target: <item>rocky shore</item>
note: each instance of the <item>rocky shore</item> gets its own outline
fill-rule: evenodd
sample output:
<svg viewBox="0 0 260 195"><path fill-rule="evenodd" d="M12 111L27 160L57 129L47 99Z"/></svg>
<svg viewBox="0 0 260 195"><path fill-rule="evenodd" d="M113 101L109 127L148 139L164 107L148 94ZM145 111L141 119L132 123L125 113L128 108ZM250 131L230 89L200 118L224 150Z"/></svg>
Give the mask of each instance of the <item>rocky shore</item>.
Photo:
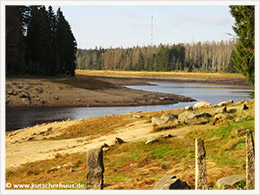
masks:
<svg viewBox="0 0 260 195"><path fill-rule="evenodd" d="M160 93L130 89L122 86L124 84L144 84L147 82L132 80L120 80L117 85L115 80L102 81L91 78L87 78L92 86L84 87L84 83L79 83L86 80L83 78L75 84L75 80L73 80L73 85L69 79L57 79L55 80L47 78L38 79L18 78L11 78L6 80L6 103L7 107L89 107L96 106L94 107L103 106L130 106L153 105L173 104L174 103L195 101L192 98L179 95Z"/></svg>

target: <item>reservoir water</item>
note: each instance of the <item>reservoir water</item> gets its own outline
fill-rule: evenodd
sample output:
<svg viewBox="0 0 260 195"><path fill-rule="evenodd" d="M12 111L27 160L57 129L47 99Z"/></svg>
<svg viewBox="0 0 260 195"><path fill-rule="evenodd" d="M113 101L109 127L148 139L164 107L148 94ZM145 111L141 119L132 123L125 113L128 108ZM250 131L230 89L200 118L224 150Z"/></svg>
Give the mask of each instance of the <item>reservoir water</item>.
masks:
<svg viewBox="0 0 260 195"><path fill-rule="evenodd" d="M164 105L142 106L128 107L130 106L122 107L83 107L49 108L6 108L6 131L9 131L23 128L33 126L37 124L46 123L65 120L69 119L74 120L82 118L86 118L104 116L110 114L120 114L130 112L135 112L139 111L146 112L151 111L168 110L172 109L183 108L188 105L193 105L197 102L181 102L183 103ZM192 97L198 101L206 101L211 103L216 104L222 101L231 100L231 98L235 102L246 99L250 99L249 94L253 91L243 86L225 85L202 84L190 83L157 82L150 82L154 85L142 85L126 86L133 89L158 92L170 93Z"/></svg>

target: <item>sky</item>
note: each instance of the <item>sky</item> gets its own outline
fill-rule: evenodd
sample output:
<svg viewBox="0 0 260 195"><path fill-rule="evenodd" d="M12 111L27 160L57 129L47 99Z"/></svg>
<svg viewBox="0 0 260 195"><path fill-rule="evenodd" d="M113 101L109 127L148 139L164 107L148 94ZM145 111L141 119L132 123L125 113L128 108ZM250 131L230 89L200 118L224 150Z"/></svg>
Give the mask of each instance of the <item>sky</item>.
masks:
<svg viewBox="0 0 260 195"><path fill-rule="evenodd" d="M187 5L183 6L179 5L155 6L142 5L136 6L131 6L113 5L107 6L103 5L99 6L84 5L78 6L67 5L65 6L53 6L54 10L60 7L65 17L71 26L74 35L77 41L78 48L87 49L98 47L109 48L123 47L124 48L136 46L146 46L151 44L151 15L153 15L153 45L166 44L172 44L198 42L228 40L232 38L227 33L234 34L232 27L234 23L234 19L230 14L228 5L209 5L205 6L199 5L195 5L191 6Z"/></svg>

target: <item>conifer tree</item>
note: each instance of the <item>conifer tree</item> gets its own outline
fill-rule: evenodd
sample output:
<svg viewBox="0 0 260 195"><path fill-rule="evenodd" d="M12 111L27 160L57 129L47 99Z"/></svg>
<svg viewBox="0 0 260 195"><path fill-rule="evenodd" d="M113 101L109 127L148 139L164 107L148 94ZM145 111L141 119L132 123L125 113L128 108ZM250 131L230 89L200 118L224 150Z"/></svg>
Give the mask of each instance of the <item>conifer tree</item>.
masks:
<svg viewBox="0 0 260 195"><path fill-rule="evenodd" d="M240 72L246 76L247 80L254 90L255 63L255 41L255 10L254 6L230 6L230 11L231 15L235 18L235 23L233 27L234 32L238 35L238 40L234 51L235 55L232 59L236 67Z"/></svg>

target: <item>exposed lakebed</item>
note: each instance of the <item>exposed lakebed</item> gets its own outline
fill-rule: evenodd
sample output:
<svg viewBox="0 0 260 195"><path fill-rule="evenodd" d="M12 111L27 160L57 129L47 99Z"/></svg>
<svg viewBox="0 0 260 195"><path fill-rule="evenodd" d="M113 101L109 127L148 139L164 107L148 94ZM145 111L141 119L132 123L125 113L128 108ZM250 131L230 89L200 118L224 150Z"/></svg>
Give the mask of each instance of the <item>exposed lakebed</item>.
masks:
<svg viewBox="0 0 260 195"><path fill-rule="evenodd" d="M188 105L194 105L196 102L181 102L181 103L165 105L142 106L138 106L106 107L69 107L61 108L63 107L56 108L52 107L44 108L6 108L6 131L9 131L23 128L33 126L37 124L52 122L70 119L75 120L82 118L86 118L104 116L110 114L120 114L130 112L135 112L140 111L145 112L152 111L167 110L174 109L183 108ZM126 86L126 87L134 89L166 93L182 95L194 98L198 101L206 101L214 104L231 99L235 102L246 99L250 99L249 95L252 91L252 90L243 86L203 84L199 83L163 82L151 82L152 85L140 85Z"/></svg>

